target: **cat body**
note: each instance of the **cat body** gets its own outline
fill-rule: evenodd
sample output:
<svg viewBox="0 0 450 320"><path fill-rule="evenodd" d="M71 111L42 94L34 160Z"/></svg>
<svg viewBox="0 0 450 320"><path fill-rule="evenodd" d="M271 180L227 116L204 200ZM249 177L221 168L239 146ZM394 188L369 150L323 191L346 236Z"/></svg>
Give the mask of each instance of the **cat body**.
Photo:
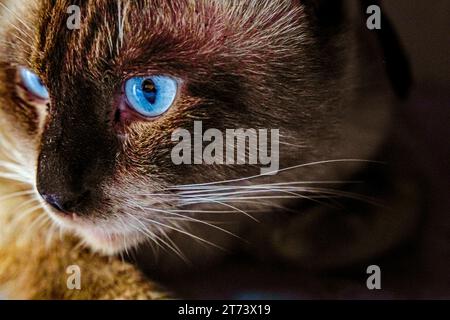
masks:
<svg viewBox="0 0 450 320"><path fill-rule="evenodd" d="M246 248L248 254L313 269L344 267L382 254L407 238L414 230L420 215L414 202L405 204L404 199L416 194L415 187L407 188L403 182L394 182L388 210L373 204L372 197L380 194L367 185L353 192L341 187L353 184L351 178L384 161L377 157L391 133L392 105L397 101L390 87L376 39L361 41L360 37L372 38L356 17L346 17L337 10L334 19L323 21L323 1L253 1L233 0L71 1L82 9L80 30L69 30L66 25L68 1L1 1L0 107L4 177L16 182L5 182L3 194L12 196L1 203L0 282L9 296L28 298L149 298L165 296L140 274L137 267L115 258L102 258L132 251L142 271L167 275L215 263L226 256L225 252ZM170 136L177 128L192 129L194 120L202 121L204 128L263 128L280 130L280 172L272 176L260 176L258 166L192 165L175 166L169 159L174 144ZM124 83L130 78L147 75L168 75L179 80L177 96L169 111L155 119L143 119L127 109L124 97ZM40 77L51 95L46 102L31 99L20 82L18 71L23 66ZM65 268L70 265L85 266L88 287L80 293L65 290ZM337 196L364 203L349 205L351 209L334 210L322 202ZM54 223L67 235L57 239ZM12 192L31 192L14 198ZM76 245L79 239L89 249ZM13 207L29 200L28 206ZM22 261L34 257L28 265Z"/></svg>

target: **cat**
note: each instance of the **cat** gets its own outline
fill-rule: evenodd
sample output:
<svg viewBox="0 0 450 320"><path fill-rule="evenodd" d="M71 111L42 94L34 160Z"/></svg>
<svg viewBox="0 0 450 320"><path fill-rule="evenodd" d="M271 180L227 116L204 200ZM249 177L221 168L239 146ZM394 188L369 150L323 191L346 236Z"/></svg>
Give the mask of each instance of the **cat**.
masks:
<svg viewBox="0 0 450 320"><path fill-rule="evenodd" d="M139 1L105 0L74 1L54 0L1 0L0 97L3 189L0 238L0 284L7 296L29 298L161 298L169 295L140 273L169 275L200 267L210 268L227 256L226 252L244 251L248 255L314 270L342 268L381 254L403 242L413 233L421 216L416 201L417 190L400 179L355 183L355 178L366 177L367 170L382 170L382 148L390 137L394 103L398 102L384 69L382 46L360 21L360 13L346 15L342 1L226 0L143 0ZM202 121L203 129L259 128L280 130L279 174L262 176L258 165L175 165L169 156L175 144L170 135L179 128L192 130L194 121ZM166 111L148 117L128 94L136 81L147 94L171 93L159 83L171 84L175 91ZM65 267L79 264L88 280L80 292L67 291ZM78 5L81 15L80 29L70 30L66 25L69 5ZM115 257L129 253L135 263L125 262ZM333 198L343 200L336 210ZM389 210L377 202L389 201ZM59 228L64 236L54 237Z"/></svg>

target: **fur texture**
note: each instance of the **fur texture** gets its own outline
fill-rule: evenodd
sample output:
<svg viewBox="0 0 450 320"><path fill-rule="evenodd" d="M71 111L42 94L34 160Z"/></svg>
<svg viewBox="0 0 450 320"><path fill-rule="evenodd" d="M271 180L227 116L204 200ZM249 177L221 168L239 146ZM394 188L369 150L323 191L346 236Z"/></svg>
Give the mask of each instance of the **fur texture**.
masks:
<svg viewBox="0 0 450 320"><path fill-rule="evenodd" d="M186 269L185 260L195 266L211 262L224 255L218 247L231 250L243 244L238 238L246 234L253 254L270 247L264 254L291 263L321 268L347 265L386 251L408 235L417 221L417 213L409 210L371 210L370 219L358 213L336 215L320 207L321 214L295 214L308 199L338 195L352 198L330 181L347 182L376 155L389 131L391 97L387 89L376 47L361 47L352 27L343 28L337 20L333 30L323 24L308 2L273 0L223 0L63 1L29 1L2 1L0 87L1 130L11 147L6 147L12 160L4 160L5 178L19 181L20 189L57 194L87 194L72 208L75 215L63 217L39 199L39 204L63 230L78 237L94 251L111 255L134 249L145 271L156 269L168 273ZM191 129L194 119L203 121L204 128L279 128L281 132L280 164L284 170L274 177L243 178L255 176L260 169L255 166L174 166L170 160L171 134L178 127ZM21 258L32 256L36 259L23 274L25 297L73 297L47 276L73 259L82 264L91 256L68 240L50 240L50 250L32 244L37 238L51 236L51 229L30 228L31 211L17 226L10 223L20 213L5 206L2 219L7 221L1 231L14 234L1 243L5 263L0 266L0 281L12 281L11 268L23 266ZM150 121L123 112L123 82L131 76L167 73L182 80L182 85L175 103L163 117ZM123 297L113 288L128 287L125 297L159 297L132 266L113 260L111 264L94 254L94 263L87 266L90 287L82 297ZM18 83L17 70L22 65L39 75L50 91L51 99L47 105L30 102ZM82 13L81 30L66 29L66 8L74 4L80 5ZM17 248L14 242L30 235L33 240ZM324 230L330 231L324 243L314 235ZM258 225L248 217L250 212L263 223ZM44 268L46 273L35 275L32 268ZM203 183L211 183L216 189L208 190ZM249 185L258 196L256 200L248 190ZM17 186L14 182L7 187L9 193ZM304 186L305 182L319 185L314 188ZM372 89L363 91L362 83ZM290 189L279 187L286 182ZM230 188L241 193L226 192Z"/></svg>

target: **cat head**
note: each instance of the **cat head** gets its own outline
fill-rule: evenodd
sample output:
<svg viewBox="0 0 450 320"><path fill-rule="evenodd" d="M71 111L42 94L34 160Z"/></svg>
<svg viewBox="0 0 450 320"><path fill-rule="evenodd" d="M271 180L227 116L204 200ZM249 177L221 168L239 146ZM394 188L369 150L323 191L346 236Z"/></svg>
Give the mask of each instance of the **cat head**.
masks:
<svg viewBox="0 0 450 320"><path fill-rule="evenodd" d="M349 43L344 32L338 28L324 32L309 7L298 1L270 0L223 0L61 1L16 1L1 1L0 89L1 131L14 146L16 158L49 213L56 222L82 236L93 248L110 253L118 252L164 232L180 232L185 224L197 224L200 218L235 220L248 219L243 212L269 212L299 197L282 193L274 185L340 177L335 165L282 171L275 176L258 176L260 169L258 165L175 165L170 156L176 144L171 137L178 127L192 132L195 120L202 122L203 129L280 129L280 168L289 168L309 162L338 158L351 142L343 135L345 107L352 94L348 84ZM69 5L79 5L80 28L71 30L67 25ZM148 113L141 103L156 99L163 102L156 113ZM263 201L269 195L275 196L272 200ZM249 185L255 193L248 193Z"/></svg>

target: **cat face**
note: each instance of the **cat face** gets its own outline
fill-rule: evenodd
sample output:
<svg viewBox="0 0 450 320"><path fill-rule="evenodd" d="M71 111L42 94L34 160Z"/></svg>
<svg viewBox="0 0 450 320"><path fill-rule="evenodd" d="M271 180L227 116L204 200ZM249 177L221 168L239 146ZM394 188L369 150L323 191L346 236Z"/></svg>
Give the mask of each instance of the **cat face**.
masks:
<svg viewBox="0 0 450 320"><path fill-rule="evenodd" d="M331 39L321 38L313 19L303 5L295 1L274 0L266 1L220 0L70 1L81 8L81 29L69 30L67 24L67 1L16 1L1 1L0 87L1 131L9 138L20 157L20 163L53 219L60 225L77 233L95 249L113 253L168 232L180 232L187 224L196 224L205 217L230 221L250 220L242 212L267 212L290 201L280 197L265 202L239 196L216 195L224 188L212 193L201 184L237 179L234 183L214 185L236 188L267 183L291 182L334 177L335 168L320 167L307 170L289 170L270 177L244 178L258 175L260 167L252 165L175 165L171 160L172 134L178 127L192 131L194 120L202 121L203 129L263 128L280 130L280 167L286 168L310 161L336 159L341 146L348 143L340 133L344 125L341 120L349 91L345 91L346 54ZM127 83L133 79L157 79L153 77L174 79L174 94L163 114L147 117L135 109L127 96ZM147 84L150 92L157 86L154 81ZM258 196L269 195L270 191L259 190Z"/></svg>

